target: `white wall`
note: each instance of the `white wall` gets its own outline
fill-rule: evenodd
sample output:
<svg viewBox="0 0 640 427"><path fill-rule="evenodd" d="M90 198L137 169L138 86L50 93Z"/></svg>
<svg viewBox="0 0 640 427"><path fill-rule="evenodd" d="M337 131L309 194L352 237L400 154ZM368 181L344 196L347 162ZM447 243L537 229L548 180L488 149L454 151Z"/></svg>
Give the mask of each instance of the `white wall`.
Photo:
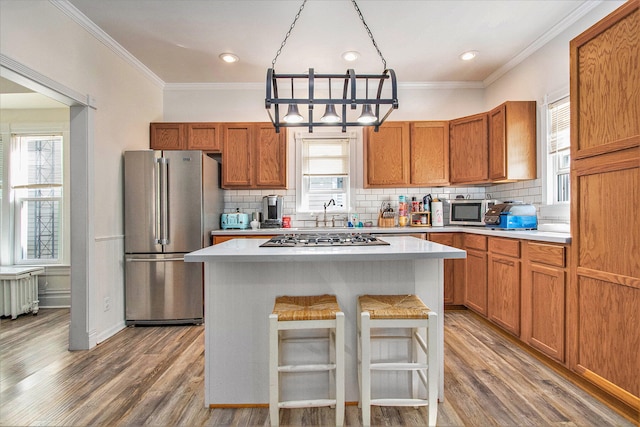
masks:
<svg viewBox="0 0 640 427"><path fill-rule="evenodd" d="M95 217L88 220L94 231L95 241L90 243L93 248L96 283L88 284L94 291L89 310L91 333L100 342L124 326L123 216L122 150L148 148L148 123L162 119L162 87L100 42L50 2L38 0L0 1L0 49L3 54L23 65L79 93L95 98L94 161L92 166L95 178L93 185ZM103 311L103 300L106 296L111 299L110 311Z"/></svg>

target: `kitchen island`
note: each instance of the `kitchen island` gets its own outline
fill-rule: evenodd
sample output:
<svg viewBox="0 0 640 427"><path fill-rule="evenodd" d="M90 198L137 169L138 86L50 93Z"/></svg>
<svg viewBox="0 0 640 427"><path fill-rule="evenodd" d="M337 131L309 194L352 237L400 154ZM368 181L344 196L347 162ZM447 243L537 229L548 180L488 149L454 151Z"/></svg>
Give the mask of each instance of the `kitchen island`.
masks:
<svg viewBox="0 0 640 427"><path fill-rule="evenodd" d="M259 247L267 239L235 239L185 255L185 262L205 262L205 404L209 407L255 405L268 403L268 318L277 295L309 295L329 293L336 295L346 318L346 399L350 402L358 401L356 327L356 297L362 294L416 294L438 315L439 365L439 401L444 399L444 347L443 262L445 258L466 258L466 251L411 237L384 237L389 246L317 247ZM292 393L304 393L316 379L292 379L287 387ZM390 349L391 353L399 354L403 349Z"/></svg>

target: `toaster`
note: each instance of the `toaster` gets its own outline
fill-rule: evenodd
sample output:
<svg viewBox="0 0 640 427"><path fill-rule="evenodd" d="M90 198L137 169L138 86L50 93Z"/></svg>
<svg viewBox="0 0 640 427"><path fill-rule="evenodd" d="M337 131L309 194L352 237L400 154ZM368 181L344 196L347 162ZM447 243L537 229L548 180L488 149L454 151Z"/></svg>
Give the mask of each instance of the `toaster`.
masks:
<svg viewBox="0 0 640 427"><path fill-rule="evenodd" d="M537 229L537 216L536 209L533 205L514 201L512 202L506 202L495 205L488 210L485 215L485 225L487 228L498 229L528 230Z"/></svg>
<svg viewBox="0 0 640 427"><path fill-rule="evenodd" d="M221 214L221 229L248 229L250 225L250 221L249 214L243 213L228 213L224 214Z"/></svg>

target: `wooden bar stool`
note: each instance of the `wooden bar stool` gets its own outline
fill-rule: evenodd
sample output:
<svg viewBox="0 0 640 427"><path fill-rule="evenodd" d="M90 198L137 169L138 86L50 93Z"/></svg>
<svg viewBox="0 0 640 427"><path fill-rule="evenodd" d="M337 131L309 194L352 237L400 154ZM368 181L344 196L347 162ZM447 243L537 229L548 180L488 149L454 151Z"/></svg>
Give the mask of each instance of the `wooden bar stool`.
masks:
<svg viewBox="0 0 640 427"><path fill-rule="evenodd" d="M384 406L428 406L428 425L436 426L437 412L438 367L437 362L437 314L433 312L415 295L363 295L358 298L358 316L357 320L358 338L358 375L363 426L370 426L371 405ZM371 399L371 371L411 371L411 398L396 398L390 397ZM393 338L398 340L402 335L392 334L394 328L405 328L412 333L403 337L411 340L411 353L409 362L401 361L371 362L371 339ZM425 398L418 397L426 394Z"/></svg>
<svg viewBox="0 0 640 427"><path fill-rule="evenodd" d="M269 316L269 401L270 421L272 426L277 426L279 422L279 408L289 408L335 406L336 414L336 425L341 426L344 422L345 397L344 314L340 309L335 295L321 295L319 296L281 296L276 298L273 312ZM287 365L280 365L281 352L279 347L286 338L280 335L281 330L327 329L329 334L322 339L329 339L328 363L318 363ZM280 401L280 373L322 372L327 370L329 374L329 389L326 398L299 400ZM310 334L308 339L317 341L320 337ZM293 339L299 340L301 336L297 336Z"/></svg>

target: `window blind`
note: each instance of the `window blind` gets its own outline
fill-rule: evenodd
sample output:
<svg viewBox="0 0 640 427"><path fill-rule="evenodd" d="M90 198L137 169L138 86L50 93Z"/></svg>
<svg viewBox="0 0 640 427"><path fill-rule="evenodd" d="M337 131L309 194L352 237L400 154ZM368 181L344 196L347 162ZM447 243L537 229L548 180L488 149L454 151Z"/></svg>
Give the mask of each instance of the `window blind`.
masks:
<svg viewBox="0 0 640 427"><path fill-rule="evenodd" d="M570 147L570 106L569 97L566 97L549 105L549 116L550 122L549 126L548 147L548 153L554 153Z"/></svg>

